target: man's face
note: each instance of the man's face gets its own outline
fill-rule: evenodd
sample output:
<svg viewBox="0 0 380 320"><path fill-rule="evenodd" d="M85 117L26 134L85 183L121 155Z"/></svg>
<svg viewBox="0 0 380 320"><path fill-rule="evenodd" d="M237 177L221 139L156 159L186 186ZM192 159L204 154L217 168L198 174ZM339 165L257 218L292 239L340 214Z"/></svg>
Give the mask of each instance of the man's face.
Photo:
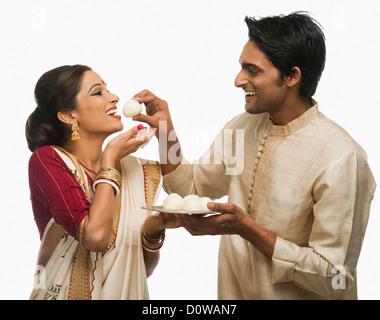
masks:
<svg viewBox="0 0 380 320"><path fill-rule="evenodd" d="M272 63L267 58L265 54L258 48L254 42L248 41L244 47L240 57L241 70L235 80L235 86L243 89L245 93L245 109L248 113L255 114L266 112L273 116L281 111L288 93L286 84L281 77L278 69L274 67Z"/></svg>

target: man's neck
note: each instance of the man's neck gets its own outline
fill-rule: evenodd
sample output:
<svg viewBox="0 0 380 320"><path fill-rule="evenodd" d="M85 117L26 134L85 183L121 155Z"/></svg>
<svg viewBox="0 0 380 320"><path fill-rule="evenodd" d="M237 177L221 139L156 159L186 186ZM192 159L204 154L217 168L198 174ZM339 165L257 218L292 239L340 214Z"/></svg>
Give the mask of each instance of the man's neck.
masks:
<svg viewBox="0 0 380 320"><path fill-rule="evenodd" d="M307 98L301 98L294 101L288 101L279 111L274 113L270 113L270 118L272 122L276 125L283 126L300 117L301 116L312 107L311 99Z"/></svg>

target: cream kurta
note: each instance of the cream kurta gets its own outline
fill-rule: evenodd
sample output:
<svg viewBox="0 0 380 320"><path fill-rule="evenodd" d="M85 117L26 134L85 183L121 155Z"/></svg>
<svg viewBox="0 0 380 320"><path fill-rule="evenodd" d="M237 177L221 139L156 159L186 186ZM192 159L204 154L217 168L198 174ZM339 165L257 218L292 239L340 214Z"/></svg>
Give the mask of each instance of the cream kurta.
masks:
<svg viewBox="0 0 380 320"><path fill-rule="evenodd" d="M356 268L376 185L368 165L365 152L343 129L320 113L316 104L300 117L284 126L275 126L269 119L268 114L253 115L245 113L233 118L221 131L210 148L197 164L190 165L184 161L173 173L164 176L164 187L167 192L176 192L182 195L193 193L215 199L228 195L229 201L236 204L246 212L254 167L258 159L250 206L250 216L262 226L277 235L276 245L272 259L268 259L250 243L237 235L223 235L220 242L218 276L218 299L305 299L356 298ZM261 154L257 154L265 132L269 134ZM238 141L244 132L244 140ZM341 278L345 272L346 278Z"/></svg>

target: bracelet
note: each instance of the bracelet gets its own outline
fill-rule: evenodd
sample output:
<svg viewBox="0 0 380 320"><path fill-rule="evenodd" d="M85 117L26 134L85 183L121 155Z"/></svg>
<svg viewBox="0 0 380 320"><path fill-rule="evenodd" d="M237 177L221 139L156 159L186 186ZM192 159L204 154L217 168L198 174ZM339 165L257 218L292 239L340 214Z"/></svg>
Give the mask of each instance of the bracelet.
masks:
<svg viewBox="0 0 380 320"><path fill-rule="evenodd" d="M108 179L114 182L119 186L121 185L121 175L118 170L115 169L111 167L104 167L100 169L96 176L96 180L101 179Z"/></svg>
<svg viewBox="0 0 380 320"><path fill-rule="evenodd" d="M145 249L146 251L154 253L160 251L161 247L160 247L156 249L150 249L145 245L143 244L144 251Z"/></svg>
<svg viewBox="0 0 380 320"><path fill-rule="evenodd" d="M93 184L93 191L95 192L97 184L102 183L106 183L110 185L114 188L115 192L115 196L118 196L120 193L120 189L118 185L115 182L108 179L97 179Z"/></svg>
<svg viewBox="0 0 380 320"><path fill-rule="evenodd" d="M142 240L143 248L150 252L158 252L161 248L163 245L165 238L165 229L162 230L160 238L156 239L152 238L145 233L144 225L143 224L141 231Z"/></svg>
<svg viewBox="0 0 380 320"><path fill-rule="evenodd" d="M110 185L114 188L116 197L120 194L121 176L121 175L118 170L115 169L111 167L102 167L96 176L96 179L93 185L93 189L94 193L97 185L97 184L102 183L106 183Z"/></svg>

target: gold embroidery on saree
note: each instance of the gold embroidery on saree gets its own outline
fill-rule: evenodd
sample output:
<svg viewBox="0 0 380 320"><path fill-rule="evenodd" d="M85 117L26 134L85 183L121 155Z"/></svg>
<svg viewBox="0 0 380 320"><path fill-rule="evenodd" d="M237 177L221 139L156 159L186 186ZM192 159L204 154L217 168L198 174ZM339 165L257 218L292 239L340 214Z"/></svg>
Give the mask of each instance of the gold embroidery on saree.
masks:
<svg viewBox="0 0 380 320"><path fill-rule="evenodd" d="M152 205L158 188L161 177L160 168L158 163L153 164L147 163L143 165L144 177L145 195L146 205Z"/></svg>
<svg viewBox="0 0 380 320"><path fill-rule="evenodd" d="M49 229L47 234L46 234L44 243L42 249L41 247L41 251L38 262L38 265L45 267L47 263L52 255L59 242L66 233L62 226L58 224L55 222L53 222Z"/></svg>
<svg viewBox="0 0 380 320"><path fill-rule="evenodd" d="M121 202L121 193L119 193L119 194L116 198L114 204L114 208L113 212L114 212L113 222L109 243L105 251L103 251L103 255L107 253L114 243L117 235L117 230L118 230L120 214ZM116 166L116 168L120 173L122 176L122 171L121 166L119 161ZM122 178L120 183L120 190L122 187Z"/></svg>

